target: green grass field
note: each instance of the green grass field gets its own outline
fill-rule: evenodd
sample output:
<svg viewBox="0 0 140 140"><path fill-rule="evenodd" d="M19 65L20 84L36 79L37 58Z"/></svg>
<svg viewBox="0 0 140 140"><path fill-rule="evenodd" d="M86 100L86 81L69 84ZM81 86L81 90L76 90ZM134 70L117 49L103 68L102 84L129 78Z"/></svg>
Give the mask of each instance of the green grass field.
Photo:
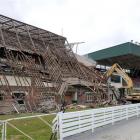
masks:
<svg viewBox="0 0 140 140"><path fill-rule="evenodd" d="M22 131L30 136L35 140L49 140L52 133L52 132L51 128L47 125L41 120L38 118L27 118L29 119L16 120L10 121L11 124L15 126ZM16 130L14 129L9 125L7 125L7 140L29 140L29 138L28 138ZM4 120L12 118L24 117L29 116L36 115L40 115L38 114L31 114L27 113L25 114L21 114L5 115L0 115L0 120ZM51 125L52 125L52 120L54 119L55 115L50 115L41 117L42 118L46 121ZM67 109L66 112L70 112L84 110L86 109ZM2 128L0 125L0 129Z"/></svg>
<svg viewBox="0 0 140 140"><path fill-rule="evenodd" d="M49 140L49 139L51 135L51 128L47 125L41 120L37 118L28 118L30 119L16 120L10 121L11 124L15 126L19 129L23 131L25 133L32 137L33 139L38 140ZM30 139L26 137L22 134L16 130L11 127L12 126L7 125L7 140L28 140ZM27 115L32 116L29 114L23 114L19 115L1 115L0 118L1 120L5 120L5 119L18 117L25 116L29 116ZM50 115L41 117L42 118L46 121L51 125L52 125L52 121L55 116L56 115Z"/></svg>

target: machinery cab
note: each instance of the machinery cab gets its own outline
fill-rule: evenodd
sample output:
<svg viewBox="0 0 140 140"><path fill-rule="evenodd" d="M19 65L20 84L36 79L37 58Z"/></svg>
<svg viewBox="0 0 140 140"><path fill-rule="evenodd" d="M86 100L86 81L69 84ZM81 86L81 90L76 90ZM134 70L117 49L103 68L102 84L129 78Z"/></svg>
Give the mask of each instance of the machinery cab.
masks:
<svg viewBox="0 0 140 140"><path fill-rule="evenodd" d="M108 83L112 86L114 86L116 88L122 88L123 86L123 79L119 74L115 73L113 73L108 79Z"/></svg>

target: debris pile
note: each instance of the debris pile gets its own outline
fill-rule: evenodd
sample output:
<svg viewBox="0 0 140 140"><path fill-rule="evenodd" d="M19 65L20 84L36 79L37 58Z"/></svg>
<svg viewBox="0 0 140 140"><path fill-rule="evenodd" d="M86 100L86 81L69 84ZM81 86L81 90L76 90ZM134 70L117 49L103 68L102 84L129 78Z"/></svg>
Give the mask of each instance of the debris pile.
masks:
<svg viewBox="0 0 140 140"><path fill-rule="evenodd" d="M68 109L72 109L77 110L89 108L89 106L84 105L82 105L78 104L80 105L74 104L69 104L71 105L67 105L66 108Z"/></svg>

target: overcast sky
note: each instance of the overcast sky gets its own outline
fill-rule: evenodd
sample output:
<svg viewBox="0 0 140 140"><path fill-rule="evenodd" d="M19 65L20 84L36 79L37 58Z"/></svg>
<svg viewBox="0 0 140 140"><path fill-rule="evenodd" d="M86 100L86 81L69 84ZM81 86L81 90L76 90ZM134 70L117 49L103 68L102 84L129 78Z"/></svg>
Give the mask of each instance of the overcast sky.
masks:
<svg viewBox="0 0 140 140"><path fill-rule="evenodd" d="M105 48L118 44L128 41L132 40L140 42L140 0L0 0L0 13L33 25L37 26L58 34L62 35L66 37L70 43L73 42L86 42L83 44L79 45L78 52L80 54L84 54Z"/></svg>

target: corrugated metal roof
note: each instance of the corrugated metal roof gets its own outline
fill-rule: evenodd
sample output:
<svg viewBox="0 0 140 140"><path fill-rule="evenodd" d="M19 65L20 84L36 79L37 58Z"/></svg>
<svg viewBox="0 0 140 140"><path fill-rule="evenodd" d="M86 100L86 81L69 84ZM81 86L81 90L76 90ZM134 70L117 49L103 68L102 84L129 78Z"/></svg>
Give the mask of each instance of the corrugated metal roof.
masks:
<svg viewBox="0 0 140 140"><path fill-rule="evenodd" d="M140 61L140 45L130 42L126 42L126 43L121 44L108 48L104 49L94 52L87 54L88 57L98 62L98 64L107 65L112 65L114 63L119 63L119 64L124 66L125 67L129 67L133 68L136 67L140 67L139 65Z"/></svg>
<svg viewBox="0 0 140 140"><path fill-rule="evenodd" d="M126 42L126 43L121 44L108 48L104 49L94 52L87 54L89 58L92 58L94 60L99 60L109 58L123 55L132 54L140 56L140 46L136 44L130 42Z"/></svg>

